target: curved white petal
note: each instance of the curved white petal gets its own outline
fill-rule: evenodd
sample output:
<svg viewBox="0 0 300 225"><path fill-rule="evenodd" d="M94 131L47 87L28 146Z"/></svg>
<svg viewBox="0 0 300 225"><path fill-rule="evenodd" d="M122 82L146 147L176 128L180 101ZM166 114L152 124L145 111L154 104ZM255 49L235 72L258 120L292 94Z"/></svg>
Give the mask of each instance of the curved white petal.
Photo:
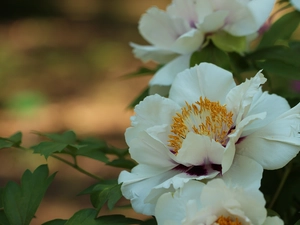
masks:
<svg viewBox="0 0 300 225"><path fill-rule="evenodd" d="M154 46L144 46L133 43L130 43L130 46L133 47L133 52L135 56L135 57L140 59L144 62L153 61L162 64L168 63L169 62L178 56L178 54L168 49L165 49Z"/></svg>
<svg viewBox="0 0 300 225"><path fill-rule="evenodd" d="M155 209L155 215L158 224L162 224L164 225L169 222L174 225L176 224L181 225L182 220L186 217L187 213L186 212L186 206L191 199L196 199L198 200L196 204L201 202L199 200L204 184L200 182L191 180L180 190L174 193L166 193L161 196L157 202L157 205ZM201 205L196 205L195 212Z"/></svg>
<svg viewBox="0 0 300 225"><path fill-rule="evenodd" d="M139 128L133 128L139 130L144 130L152 126L167 124L172 124L172 119L176 112L180 111L181 107L175 102L167 98L162 97L158 95L152 95L148 96L136 106L134 110L136 114L131 117L131 126L135 127L139 126ZM128 135L125 134L125 137L128 138Z"/></svg>
<svg viewBox="0 0 300 225"><path fill-rule="evenodd" d="M254 77L249 80L248 79L243 83L239 85L232 89L226 97L226 101L227 109L233 112L234 116L235 116L234 120L236 124L238 124L248 112L254 97L257 93L260 93L260 85L266 82L266 80L263 75L263 74L259 72Z"/></svg>
<svg viewBox="0 0 300 225"><path fill-rule="evenodd" d="M261 120L265 118L266 114L267 113L262 113L253 115L247 117L238 124L237 125L234 131L230 134L229 135L229 140L226 147L223 157L222 164L222 173L224 173L229 169L232 164L233 161L236 154L236 144L241 136L242 133L244 128L248 125L252 123L257 120Z"/></svg>
<svg viewBox="0 0 300 225"><path fill-rule="evenodd" d="M184 106L185 102L192 103L198 101L201 96L208 98L211 101L218 101L223 105L225 101L225 97L232 88L236 86L231 73L221 68L209 63L202 63L198 65L179 73L171 87L170 92L169 98L177 102L179 105Z"/></svg>
<svg viewBox="0 0 300 225"><path fill-rule="evenodd" d="M170 88L170 86L173 82L177 74L188 68L191 55L189 54L187 55L183 55L176 58L171 61L165 65L160 69L157 72L149 82L150 88L149 94L153 94L157 93L161 95L159 87L166 87Z"/></svg>
<svg viewBox="0 0 300 225"><path fill-rule="evenodd" d="M262 120L257 120L246 126L243 131L242 136L247 136L256 130L266 125L282 114L290 109L290 107L287 101L283 98L275 94L271 94L271 95L266 92L261 92L261 90L259 94L258 92L254 97L247 115L245 117L263 112L267 112L267 116Z"/></svg>
<svg viewBox="0 0 300 225"><path fill-rule="evenodd" d="M173 0L171 4L168 6L166 10L168 14L173 16L175 17L179 17L183 18L188 21L191 27L197 22L198 18L198 16L195 10L195 1L193 0L184 0L186 1L178 0Z"/></svg>
<svg viewBox="0 0 300 225"><path fill-rule="evenodd" d="M299 12L300 10L300 1L298 0L290 0L290 2Z"/></svg>
<svg viewBox="0 0 300 225"><path fill-rule="evenodd" d="M190 54L195 51L198 50L204 41L204 33L198 29L191 29L191 30L185 33L179 37L178 38L171 47L172 50L180 54Z"/></svg>
<svg viewBox="0 0 300 225"><path fill-rule="evenodd" d="M167 180L172 177L178 173L178 171L171 170L165 171L159 170L154 167L150 167L141 164L135 167L134 167L131 173L126 171L122 171L119 176L118 183L122 183L121 190L124 197L131 200L132 207L136 212L141 213L147 215L153 215L154 213L155 203L151 203L145 202L145 200L149 194L152 189L157 185L161 183L162 181Z"/></svg>
<svg viewBox="0 0 300 225"><path fill-rule="evenodd" d="M258 189L252 189L250 192L238 186L233 187L229 187L225 184L223 180L219 179L213 179L207 183L207 185L203 187L200 200L203 206L208 206L221 208L223 207L229 214L238 218L242 220L250 220L252 224L262 224L266 217L266 209L264 208L265 202L263 195Z"/></svg>
<svg viewBox="0 0 300 225"><path fill-rule="evenodd" d="M198 17L198 24L202 24L204 20L207 16L212 14L214 11L213 5L211 0L197 0L196 2L195 9L197 13Z"/></svg>
<svg viewBox="0 0 300 225"><path fill-rule="evenodd" d="M209 33L217 31L222 28L225 24L226 22L226 18L228 15L228 11L224 11L220 10L222 11L218 11L211 13L212 14L206 16L203 22L203 24L201 24L201 27L205 33Z"/></svg>
<svg viewBox="0 0 300 225"><path fill-rule="evenodd" d="M175 166L176 166L170 159L170 154L172 154L169 150L164 144L150 136L146 131L141 131L136 137L132 138L130 142L128 143L129 147L129 151L132 159L133 159L139 163L159 168L165 168L169 169Z"/></svg>
<svg viewBox="0 0 300 225"><path fill-rule="evenodd" d="M283 221L278 217L276 216L272 216L274 217L267 217L265 221L262 225L284 225Z"/></svg>
<svg viewBox="0 0 300 225"><path fill-rule="evenodd" d="M284 166L293 158L297 155L300 149L300 134L299 136L300 128L300 103L297 106L286 112L264 127L244 138L241 142L237 144L237 153L251 158L255 160L261 164L265 169L276 169L280 168Z"/></svg>
<svg viewBox="0 0 300 225"><path fill-rule="evenodd" d="M210 137L193 133L194 132L189 132L183 142L182 146L177 155L176 160L177 162L186 166L199 165L203 165L209 163L218 164L220 165L222 161L224 151L224 147L219 143L215 141L210 139Z"/></svg>
<svg viewBox="0 0 300 225"><path fill-rule="evenodd" d="M229 187L236 187L237 185L244 188L244 189L249 191L253 190L257 190L259 189L261 184L260 183L262 177L263 169L261 165L252 159L249 158L244 156L238 155L236 155L234 159L233 163L228 171L224 174L221 177L227 185Z"/></svg>
<svg viewBox="0 0 300 225"><path fill-rule="evenodd" d="M150 43L156 46L161 48L168 49L176 40L179 37L190 30L190 26L188 22L182 18L172 17L166 13L166 12L155 7L151 7L153 8L148 9L146 13L141 18L139 24L139 30L142 36Z"/></svg>
<svg viewBox="0 0 300 225"><path fill-rule="evenodd" d="M231 34L235 36L245 36L253 33L258 31L259 29L265 22L268 18L275 4L275 0L257 0L247 1L246 5L243 3L239 3L235 0L231 0L231 2L228 2L228 5L233 5L233 10L231 10L229 18L227 18L228 23L224 28L224 30Z"/></svg>

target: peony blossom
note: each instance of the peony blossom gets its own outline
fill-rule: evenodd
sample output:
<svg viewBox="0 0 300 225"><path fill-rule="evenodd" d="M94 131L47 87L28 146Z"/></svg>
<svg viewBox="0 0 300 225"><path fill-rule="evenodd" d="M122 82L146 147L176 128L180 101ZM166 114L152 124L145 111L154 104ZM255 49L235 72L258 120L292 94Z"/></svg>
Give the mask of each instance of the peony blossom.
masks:
<svg viewBox="0 0 300 225"><path fill-rule="evenodd" d="M298 0L290 0L290 3L294 6L296 10L300 11L300 1Z"/></svg>
<svg viewBox="0 0 300 225"><path fill-rule="evenodd" d="M160 93L162 96L167 94L176 74L189 67L189 61L192 53L201 49L207 42L211 38L214 44L226 51L242 51L247 49L247 36L257 33L262 26L266 21L274 5L275 0L183 0L173 0L171 4L167 7L166 12L155 7L150 8L141 18L139 24L139 30L141 34L150 44L146 46L131 43L135 56L145 62L151 60L161 64L165 64L155 75L150 82L150 93Z"/></svg>
<svg viewBox="0 0 300 225"><path fill-rule="evenodd" d="M230 183L226 183L221 179L214 179L206 184L196 181L191 181L184 185L183 188L179 189L174 193L166 193L161 196L158 201L155 210L155 216L159 225L197 225L201 224L210 225L225 225L229 224L234 225L283 225L283 221L278 217L267 217L267 212L265 208L265 201L263 195L258 189L246 187L236 184Z"/></svg>
<svg viewBox="0 0 300 225"><path fill-rule="evenodd" d="M135 109L135 115L131 119L131 126L126 130L125 137L131 157L139 163L131 172L123 171L118 178L122 186L123 195L132 202L133 207L137 212L152 215L158 197L164 192L176 190L192 179L198 180L209 179L220 176L239 177L240 181L245 177L249 177L253 171L264 169L277 169L283 167L299 153L300 139L300 104L291 109L289 105L285 99L274 94L269 94L261 90L261 85L267 81L260 71L252 78L239 85L236 85L231 73L212 64L204 63L179 73L171 87L168 99L157 95L147 96Z"/></svg>

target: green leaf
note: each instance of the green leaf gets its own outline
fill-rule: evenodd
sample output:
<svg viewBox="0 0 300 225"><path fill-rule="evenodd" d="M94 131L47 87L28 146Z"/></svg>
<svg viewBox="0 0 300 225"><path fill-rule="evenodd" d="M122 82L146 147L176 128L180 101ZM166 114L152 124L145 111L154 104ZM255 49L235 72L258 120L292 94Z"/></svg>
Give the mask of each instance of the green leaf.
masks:
<svg viewBox="0 0 300 225"><path fill-rule="evenodd" d="M230 57L230 65L232 67L228 70L231 71L235 74L233 75L238 75L246 71L249 71L251 69L250 66L246 60L244 56L243 58L240 54L233 52L229 53L228 52L229 59Z"/></svg>
<svg viewBox="0 0 300 225"><path fill-rule="evenodd" d="M38 153L42 155L47 159L48 157L54 153L60 152L65 149L68 145L68 144L61 143L49 142L42 142L35 146L30 147L34 150L34 153Z"/></svg>
<svg viewBox="0 0 300 225"><path fill-rule="evenodd" d="M220 49L226 52L235 52L240 53L245 51L247 42L246 41L246 37L244 36L240 37L236 36L234 36L226 32L221 32L223 31L219 32L218 32L210 37L215 46L216 46Z"/></svg>
<svg viewBox="0 0 300 225"><path fill-rule="evenodd" d="M54 219L56 220L52 220L42 224L43 225L65 225L67 221L68 220L58 219Z"/></svg>
<svg viewBox="0 0 300 225"><path fill-rule="evenodd" d="M142 221L136 219L128 218L127 218L123 215L105 215L107 216L102 216L97 218L97 221L101 222L100 223L100 224L107 225L123 225L136 224L140 224Z"/></svg>
<svg viewBox="0 0 300 225"><path fill-rule="evenodd" d="M47 189L53 180L55 175L55 173L48 177L49 171L47 165L41 165L32 173L28 170L25 171L22 177L20 186L12 181L8 182L5 188L4 193L3 199L4 209L6 215L11 225L28 225L32 219Z"/></svg>
<svg viewBox="0 0 300 225"><path fill-rule="evenodd" d="M94 138L85 138L87 139L80 140L78 141L79 145L86 147L91 150L89 150L85 149L88 151L99 151L105 154L110 154L115 155L119 157L123 157L126 155L128 155L128 151L126 150L120 149L113 147L108 146L105 141ZM81 155L82 154L81 149L80 147L79 151Z"/></svg>
<svg viewBox="0 0 300 225"><path fill-rule="evenodd" d="M114 185L118 183L119 182L115 179L111 179L113 180L104 180L98 183L96 183L90 186L89 187L82 191L77 195L79 195L92 194L90 193L96 192L102 189L95 189L96 186L100 184L103 185Z"/></svg>
<svg viewBox="0 0 300 225"><path fill-rule="evenodd" d="M84 209L75 213L65 224L66 225L87 225L85 224L92 225L102 225L100 222L95 220L95 219L97 216L97 211L94 209Z"/></svg>
<svg viewBox="0 0 300 225"><path fill-rule="evenodd" d="M3 225L11 225L8 220L5 214L4 210L0 210L0 224Z"/></svg>
<svg viewBox="0 0 300 225"><path fill-rule="evenodd" d="M255 60L277 60L283 62L281 63L291 64L295 66L300 66L300 62L298 58L298 57L300 53L300 48L295 45L293 46L295 47L291 48L284 46L274 46L261 49L247 55L246 54L246 59Z"/></svg>
<svg viewBox="0 0 300 225"><path fill-rule="evenodd" d="M203 62L213 63L214 64L225 69L229 69L229 58L227 54L223 51L219 49L212 44L209 44L209 45L202 49L201 51L197 51L192 54L190 61L190 67L192 67Z"/></svg>
<svg viewBox="0 0 300 225"><path fill-rule="evenodd" d="M127 218L123 215L115 215L101 216L97 218L97 211L94 209L84 209L77 212L69 219L65 225L125 225L136 224L140 224L141 221L136 219L128 218Z"/></svg>
<svg viewBox="0 0 300 225"><path fill-rule="evenodd" d="M137 97L129 104L128 108L132 109L133 108L143 100L143 99L149 95L149 87L147 87L139 94L139 96Z"/></svg>
<svg viewBox="0 0 300 225"><path fill-rule="evenodd" d="M131 78L141 76L152 75L157 72L157 70L162 66L157 66L159 67L155 69L151 69L143 67L139 68L136 72L130 73L123 76L125 78Z"/></svg>
<svg viewBox="0 0 300 225"><path fill-rule="evenodd" d="M139 225L157 225L157 222L155 218L150 218L152 219L149 219L145 221L144 221Z"/></svg>
<svg viewBox="0 0 300 225"><path fill-rule="evenodd" d="M280 215L278 213L271 209L267 208L267 216L274 217L272 216L276 216L280 217Z"/></svg>
<svg viewBox="0 0 300 225"><path fill-rule="evenodd" d="M128 169L132 169L135 165L136 167L136 163L135 162L131 160L125 159L121 158L123 159L116 159L110 162L109 162L105 164L110 166L122 168Z"/></svg>
<svg viewBox="0 0 300 225"><path fill-rule="evenodd" d="M299 220L293 225L300 225L300 220Z"/></svg>
<svg viewBox="0 0 300 225"><path fill-rule="evenodd" d="M67 144L75 144L76 140L76 134L72 131L67 131L61 134L53 133L43 133L35 132L38 134L42 136L44 136L48 138L54 142L62 143Z"/></svg>
<svg viewBox="0 0 300 225"><path fill-rule="evenodd" d="M22 133L20 132L18 132L14 134L8 138L4 138L0 137L0 149L5 148L13 147L17 147L20 146L22 139Z"/></svg>
<svg viewBox="0 0 300 225"><path fill-rule="evenodd" d="M299 80L300 78L300 66L296 66L277 60L267 60L263 62L257 62L257 65L261 68L275 75L290 79L294 79Z"/></svg>
<svg viewBox="0 0 300 225"><path fill-rule="evenodd" d="M3 199L4 187L0 187L0 208L3 208Z"/></svg>
<svg viewBox="0 0 300 225"><path fill-rule="evenodd" d="M7 148L9 148L13 146L13 143L9 141L4 139L0 139L0 149Z"/></svg>
<svg viewBox="0 0 300 225"><path fill-rule="evenodd" d="M22 133L20 132L18 132L14 134L7 139L10 140L13 144L13 146L18 147L16 146L20 146L22 139Z"/></svg>
<svg viewBox="0 0 300 225"><path fill-rule="evenodd" d="M94 148L94 146L91 146L87 145L80 148L76 151L76 155L86 156L87 157L103 162L108 162L108 159L106 155L98 148Z"/></svg>
<svg viewBox="0 0 300 225"><path fill-rule="evenodd" d="M93 188L93 192L90 197L94 207L98 209L98 211L100 211L104 204L107 202L108 208L111 210L114 206L119 200L122 196L121 189L121 184L98 184Z"/></svg>
<svg viewBox="0 0 300 225"><path fill-rule="evenodd" d="M300 13L296 11L292 11L292 12L286 14L281 17L273 24L272 25L269 30L265 32L258 47L258 48L269 47L267 46L272 46L279 40L286 40L290 39L291 36L298 26L300 21Z"/></svg>

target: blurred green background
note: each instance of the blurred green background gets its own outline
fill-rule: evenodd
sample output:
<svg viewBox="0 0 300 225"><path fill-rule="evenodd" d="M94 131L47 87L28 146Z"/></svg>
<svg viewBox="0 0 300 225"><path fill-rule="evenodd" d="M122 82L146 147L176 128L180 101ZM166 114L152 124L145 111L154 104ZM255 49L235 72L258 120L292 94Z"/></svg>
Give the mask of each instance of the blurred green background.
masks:
<svg viewBox="0 0 300 225"><path fill-rule="evenodd" d="M156 5L164 10L169 1L163 0L147 1L135 0L64 0L12 0L0 2L0 137L6 137L18 131L23 132L23 145L28 147L41 140L31 131L50 132L59 132L72 129L81 137L94 136L105 140L110 144L122 148L126 147L123 136L125 130L130 124L129 118L133 113L125 107L146 87L150 77L145 77L125 80L122 76L136 70L143 65L140 61L134 58L128 42L146 43L139 34L137 27L140 16L151 6ZM52 219L59 218L67 219L81 208L91 207L88 196L75 197L79 192L91 185L95 181L53 159L48 159L49 166L52 173L59 170L56 177L40 207L32 224L37 225ZM28 168L32 170L39 165L46 162L42 157L19 150L4 149L0 151L0 186L4 186L9 179L19 182L22 173ZM98 162L88 159L82 158L79 163L84 168L100 176L107 178L115 178L120 173L118 169L105 167ZM129 216L139 216L130 210L117 209L113 212L105 210L101 213L125 213ZM124 199L123 204L128 204ZM150 67L155 65L146 64Z"/></svg>

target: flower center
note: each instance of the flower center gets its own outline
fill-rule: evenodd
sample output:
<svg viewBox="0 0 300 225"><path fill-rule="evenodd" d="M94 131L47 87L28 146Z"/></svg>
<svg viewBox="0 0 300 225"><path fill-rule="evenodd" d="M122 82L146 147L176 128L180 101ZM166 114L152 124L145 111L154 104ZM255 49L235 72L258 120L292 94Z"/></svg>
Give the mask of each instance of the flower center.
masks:
<svg viewBox="0 0 300 225"><path fill-rule="evenodd" d="M215 223L219 225L242 225L241 221L240 223L239 220L237 218L234 220L233 221L230 217L226 217L220 216Z"/></svg>
<svg viewBox="0 0 300 225"><path fill-rule="evenodd" d="M186 136L189 132L193 132L200 135L205 135L216 141L220 143L224 146L227 144L228 134L229 133L233 123L232 117L233 117L232 111L228 112L225 105L221 106L219 102L212 102L206 98L202 99L200 96L200 100L190 105L190 104L186 102L186 106L181 109L181 113L177 113L173 118L173 123L171 126L171 130L172 134L169 137L169 146L172 147L171 151L175 154L177 154L182 145L182 143Z"/></svg>

